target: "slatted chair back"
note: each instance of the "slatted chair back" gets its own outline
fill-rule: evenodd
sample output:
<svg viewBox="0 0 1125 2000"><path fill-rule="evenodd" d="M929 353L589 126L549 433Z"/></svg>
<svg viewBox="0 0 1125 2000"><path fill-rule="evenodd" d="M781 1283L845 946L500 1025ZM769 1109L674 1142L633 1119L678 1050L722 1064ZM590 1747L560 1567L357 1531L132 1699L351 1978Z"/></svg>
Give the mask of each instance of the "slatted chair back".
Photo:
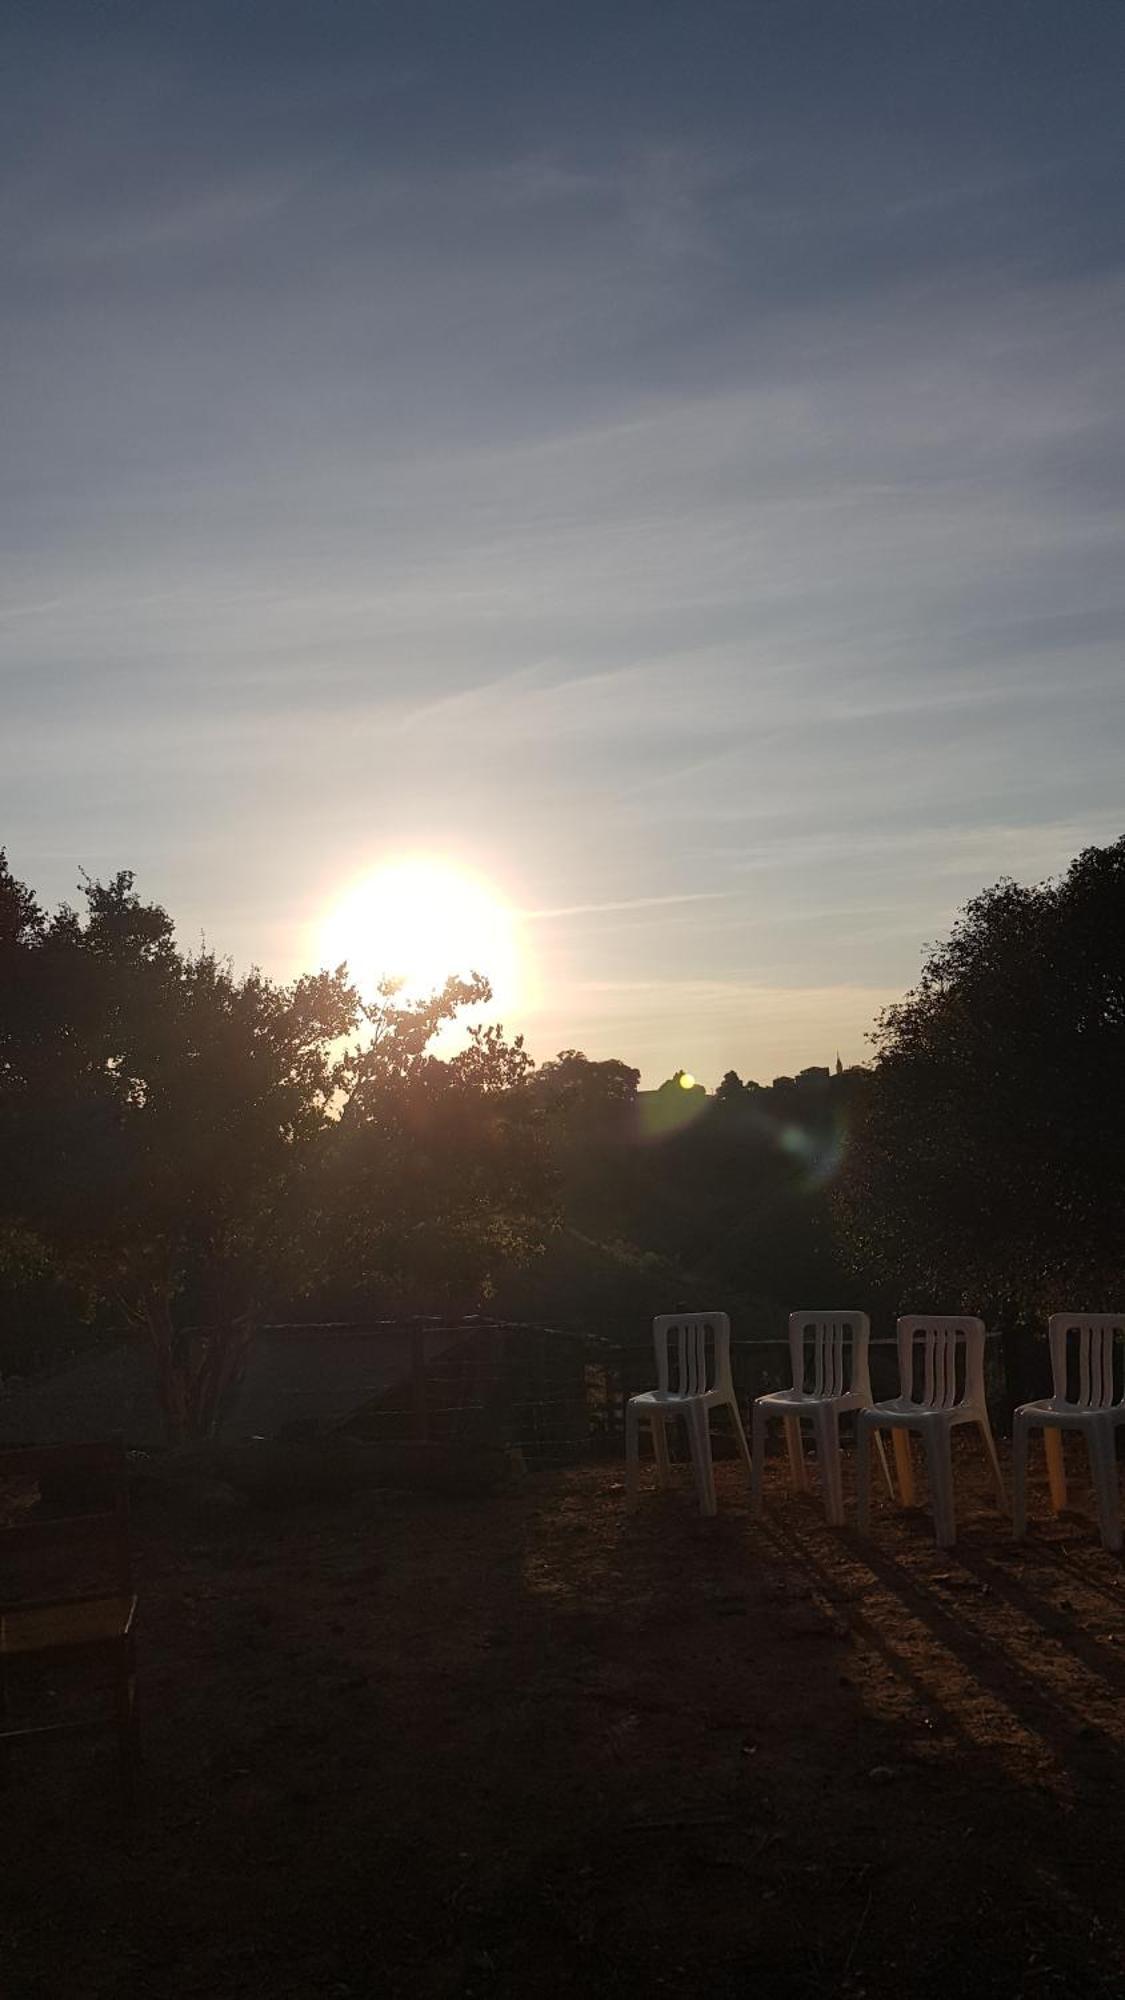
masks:
<svg viewBox="0 0 1125 2000"><path fill-rule="evenodd" d="M975 1316L913 1315L901 1317L896 1323L901 1397L925 1410L951 1410L962 1406L985 1407L984 1370L985 1323Z"/></svg>
<svg viewBox="0 0 1125 2000"><path fill-rule="evenodd" d="M730 1322L726 1312L659 1315L654 1319L654 1339L658 1386L660 1393L693 1396L715 1393L733 1396L730 1356Z"/></svg>
<svg viewBox="0 0 1125 2000"><path fill-rule="evenodd" d="M1114 1409L1125 1405L1125 1314L1102 1313L1094 1314L1056 1313L1049 1318L1049 1339L1055 1403L1090 1411Z"/></svg>
<svg viewBox="0 0 1125 2000"><path fill-rule="evenodd" d="M867 1314L851 1311L818 1312L795 1312L790 1315L788 1332L794 1392L819 1399L838 1399L857 1391L870 1402L869 1355L870 1325Z"/></svg>
<svg viewBox="0 0 1125 2000"><path fill-rule="evenodd" d="M0 1491L15 1492L17 1503L6 1506L7 1522L0 1526L0 1602L8 1608L82 1601L91 1591L55 1585L45 1590L48 1578L68 1579L70 1586L95 1564L102 1585L125 1597L133 1591L129 1530L126 1460L121 1443L110 1442L14 1449L0 1452ZM29 1487L38 1489L37 1505L18 1505L20 1495L26 1501Z"/></svg>

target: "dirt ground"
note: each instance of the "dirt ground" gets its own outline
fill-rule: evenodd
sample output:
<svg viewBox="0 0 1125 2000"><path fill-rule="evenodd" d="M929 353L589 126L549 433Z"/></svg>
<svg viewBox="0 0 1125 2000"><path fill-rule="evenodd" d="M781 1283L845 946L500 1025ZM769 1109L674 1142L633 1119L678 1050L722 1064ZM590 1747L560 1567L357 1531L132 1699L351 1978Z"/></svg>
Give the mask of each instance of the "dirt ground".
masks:
<svg viewBox="0 0 1125 2000"><path fill-rule="evenodd" d="M896 1513L881 1500L871 1541L826 1528L815 1498L790 1495L780 1459L767 1468L768 1518L752 1525L739 1464L719 1466L720 1516L699 1520L686 1485L625 1510L619 1468L601 1465L532 1475L501 1497L468 1502L389 1494L266 1513L235 1500L171 1506L150 1496L136 1511L146 1766L134 1821L120 1813L111 1737L21 1749L1 1797L2 2000L187 2000L625 1994L659 1991L787 1995L1125 1995L1125 1914L1121 1870L1125 1761L1125 1570L1100 1548L1088 1513L1048 1521L1043 1481L1032 1490L1033 1536L1018 1550L991 1504L973 1445L957 1459L960 1540L952 1553L935 1549L924 1512ZM1088 1508L1088 1486L1075 1476L1071 1500Z"/></svg>

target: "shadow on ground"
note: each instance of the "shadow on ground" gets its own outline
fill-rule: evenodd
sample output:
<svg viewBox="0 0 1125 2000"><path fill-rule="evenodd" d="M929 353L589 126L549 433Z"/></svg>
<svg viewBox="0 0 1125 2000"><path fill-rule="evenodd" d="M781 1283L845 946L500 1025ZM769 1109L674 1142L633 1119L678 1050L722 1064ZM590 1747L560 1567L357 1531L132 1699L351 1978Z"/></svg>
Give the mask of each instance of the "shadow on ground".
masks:
<svg viewBox="0 0 1125 2000"><path fill-rule="evenodd" d="M1125 1574L1080 1514L1039 1524L1023 1550L1011 1545L969 1447L957 1460L961 1536L955 1552L934 1549L926 1514L878 1508L872 1540L826 1529L814 1498L793 1498L771 1464L766 1519L752 1525L737 1464L719 1466L720 1517L701 1522L686 1487L625 1512L619 1474L602 1466L539 1476L500 1498L464 1503L372 1495L336 1507L263 1515L243 1505L142 1512L138 1525L146 1775L134 1824L121 1821L108 1746L25 1751L4 1794L4 2000L346 1996L563 1995L665 1991L786 1995L1125 1994L1125 1933L1116 1863L1125 1775Z"/></svg>

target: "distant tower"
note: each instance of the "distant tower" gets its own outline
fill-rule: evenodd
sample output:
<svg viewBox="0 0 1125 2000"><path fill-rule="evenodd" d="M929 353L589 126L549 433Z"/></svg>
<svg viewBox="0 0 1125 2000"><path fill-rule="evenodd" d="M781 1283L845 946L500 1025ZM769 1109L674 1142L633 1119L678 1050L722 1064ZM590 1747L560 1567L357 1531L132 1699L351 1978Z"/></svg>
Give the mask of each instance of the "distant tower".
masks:
<svg viewBox="0 0 1125 2000"><path fill-rule="evenodd" d="M839 1051L837 1049L835 1065L835 1073L837 1077L843 1075L843 1067Z"/></svg>

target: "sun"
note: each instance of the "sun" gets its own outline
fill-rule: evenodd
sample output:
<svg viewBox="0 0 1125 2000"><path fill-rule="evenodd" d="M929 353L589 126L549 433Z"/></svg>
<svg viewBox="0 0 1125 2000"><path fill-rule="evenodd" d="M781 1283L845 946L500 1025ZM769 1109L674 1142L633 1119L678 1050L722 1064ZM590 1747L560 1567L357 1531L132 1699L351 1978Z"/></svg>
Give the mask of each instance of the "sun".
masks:
<svg viewBox="0 0 1125 2000"><path fill-rule="evenodd" d="M425 997L452 975L467 977L473 970L487 977L492 988L494 1010L512 1006L519 997L519 972L515 914L488 883L442 860L417 857L387 863L353 883L330 912L321 931L321 961L332 966L345 961L361 996L370 999L383 979L399 980L404 999Z"/></svg>

